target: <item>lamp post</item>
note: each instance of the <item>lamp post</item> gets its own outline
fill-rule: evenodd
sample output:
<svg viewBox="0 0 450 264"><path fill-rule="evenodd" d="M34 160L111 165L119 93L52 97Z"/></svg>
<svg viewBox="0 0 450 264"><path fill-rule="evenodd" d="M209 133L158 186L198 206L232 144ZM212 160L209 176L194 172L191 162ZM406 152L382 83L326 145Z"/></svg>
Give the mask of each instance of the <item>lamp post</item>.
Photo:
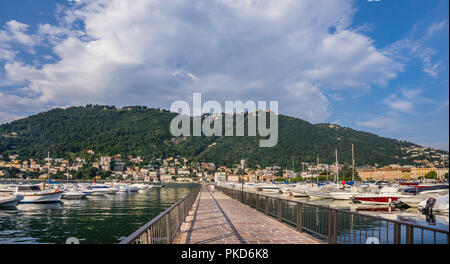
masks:
<svg viewBox="0 0 450 264"><path fill-rule="evenodd" d="M239 175L241 183L241 201L243 201L244 195L244 179L243 177L245 164L245 160L243 159L239 162L241 163L241 167L242 171L240 175Z"/></svg>

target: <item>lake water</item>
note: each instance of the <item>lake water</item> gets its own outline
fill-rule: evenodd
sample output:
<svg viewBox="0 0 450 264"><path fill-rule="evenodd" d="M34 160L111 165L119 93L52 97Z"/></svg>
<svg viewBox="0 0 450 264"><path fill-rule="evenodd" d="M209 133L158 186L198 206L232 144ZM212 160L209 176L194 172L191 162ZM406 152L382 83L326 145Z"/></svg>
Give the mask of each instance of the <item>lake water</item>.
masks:
<svg viewBox="0 0 450 264"><path fill-rule="evenodd" d="M103 243L117 243L122 239L130 234L168 208L189 193L197 185L174 185L161 188L155 188L144 193L139 192L127 194L120 193L102 196L93 196L80 200L64 200L60 203L42 204L19 204L16 210L8 210L0 209L0 243L48 243L61 244L66 243L67 238L72 237L78 238L81 244L88 243L92 244Z"/></svg>

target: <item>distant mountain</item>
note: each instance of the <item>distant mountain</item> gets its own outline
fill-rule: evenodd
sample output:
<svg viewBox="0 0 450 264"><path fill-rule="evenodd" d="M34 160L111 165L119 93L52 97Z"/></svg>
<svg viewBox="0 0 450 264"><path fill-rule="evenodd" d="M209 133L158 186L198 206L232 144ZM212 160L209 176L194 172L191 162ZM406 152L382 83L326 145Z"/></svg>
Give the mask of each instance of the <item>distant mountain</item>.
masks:
<svg viewBox="0 0 450 264"><path fill-rule="evenodd" d="M278 165L291 168L293 158L297 168L301 162L316 162L318 156L321 162L333 163L335 159L335 148L338 148L339 163L351 164L351 143L355 145L356 165L374 164L411 163L409 159L401 159L405 154L401 147L413 147L413 143L380 137L376 135L330 124L313 124L297 118L279 115L279 129L278 144L271 148L259 148L259 136L255 137L172 137L169 128L170 122L177 114L168 111L138 106L126 107L119 109L113 106L88 105L84 107L72 107L64 109L54 109L0 126L0 153L4 155L18 154L20 158L44 158L50 150L52 157L65 157L86 152L91 149L101 155L128 154L139 155L146 160L178 155L197 161L208 161L227 166L238 163L244 158L251 167L258 163L263 166Z"/></svg>

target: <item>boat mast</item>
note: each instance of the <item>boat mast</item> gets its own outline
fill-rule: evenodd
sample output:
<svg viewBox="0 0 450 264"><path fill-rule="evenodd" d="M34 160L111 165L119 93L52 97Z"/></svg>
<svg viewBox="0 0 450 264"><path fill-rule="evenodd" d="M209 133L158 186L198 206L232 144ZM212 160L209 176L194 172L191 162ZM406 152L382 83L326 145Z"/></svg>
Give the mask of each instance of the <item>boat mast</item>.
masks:
<svg viewBox="0 0 450 264"><path fill-rule="evenodd" d="M69 179L69 169L70 157L68 158L67 167L67 183Z"/></svg>
<svg viewBox="0 0 450 264"><path fill-rule="evenodd" d="M49 151L48 151L47 166L48 172L47 170L48 176L48 182L50 182L50 165L49 161L50 163Z"/></svg>
<svg viewBox="0 0 450 264"><path fill-rule="evenodd" d="M335 149L336 162L335 165L335 175L334 179L335 178L334 182L336 183L336 180L338 180L338 162L337 149Z"/></svg>
<svg viewBox="0 0 450 264"><path fill-rule="evenodd" d="M355 179L354 177L355 167L354 152L354 144L352 144L352 180L354 184Z"/></svg>
<svg viewBox="0 0 450 264"><path fill-rule="evenodd" d="M318 184L319 170L319 157L317 157L317 171L316 180Z"/></svg>

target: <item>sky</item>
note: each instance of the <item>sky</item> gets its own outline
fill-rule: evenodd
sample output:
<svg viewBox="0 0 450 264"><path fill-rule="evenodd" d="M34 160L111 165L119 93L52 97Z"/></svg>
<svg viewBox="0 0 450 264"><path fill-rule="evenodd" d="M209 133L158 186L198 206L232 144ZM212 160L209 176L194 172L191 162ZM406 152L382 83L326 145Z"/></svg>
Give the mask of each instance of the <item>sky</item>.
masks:
<svg viewBox="0 0 450 264"><path fill-rule="evenodd" d="M0 124L5 123L57 107L92 104L103 104L121 106L140 105L169 109L172 102L182 99L192 103L193 92L202 92L202 101L215 100L222 102L229 100L278 100L278 112L314 123L331 123L440 149L449 150L449 0L381 0L377 1L361 0L264 0L176 0L168 1L146 0L1 0L0 5Z"/></svg>

